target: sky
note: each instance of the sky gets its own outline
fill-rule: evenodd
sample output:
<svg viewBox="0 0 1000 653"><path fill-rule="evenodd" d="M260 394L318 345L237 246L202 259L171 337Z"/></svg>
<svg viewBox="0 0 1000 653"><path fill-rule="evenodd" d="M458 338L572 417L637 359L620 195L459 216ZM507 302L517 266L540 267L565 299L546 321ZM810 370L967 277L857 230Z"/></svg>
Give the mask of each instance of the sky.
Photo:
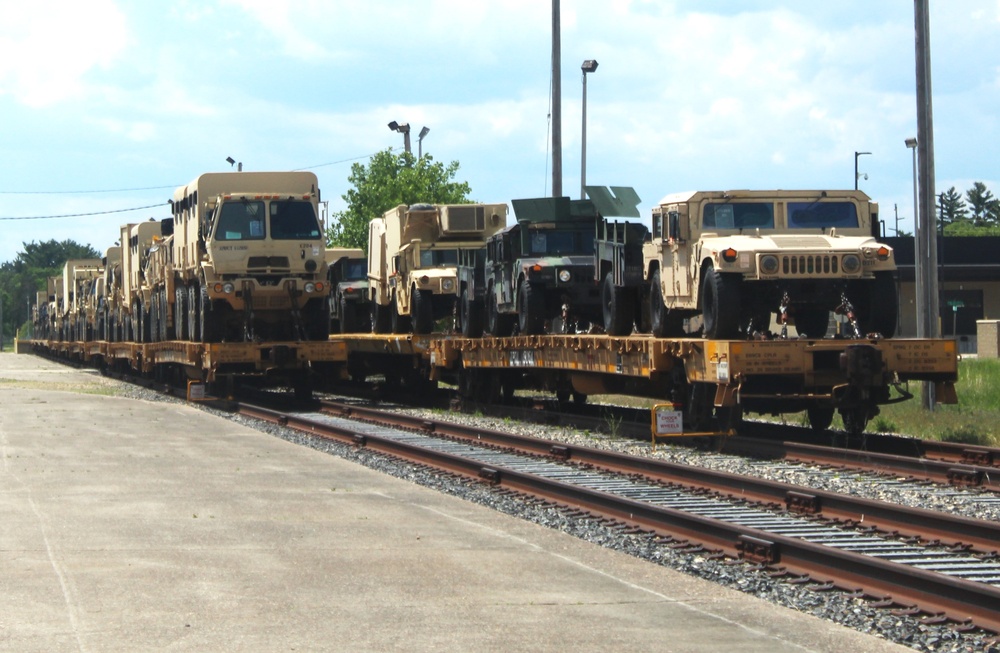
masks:
<svg viewBox="0 0 1000 653"><path fill-rule="evenodd" d="M117 240L120 224L168 217L173 190L203 173L230 170L227 156L253 171L307 169L316 173L330 212L343 210L351 166L386 148L402 149L403 137L386 126L391 121L410 124L413 150L421 127L430 128L421 149L441 163L459 162L456 180L469 182L474 201L501 202L553 193L550 124L552 4L543 0L119 0L0 0L0 262L12 261L25 243L71 239L103 251ZM596 58L600 67L587 77L587 184L635 187L644 221L662 196L685 190L852 188L856 151L862 189L879 202L888 230L913 231L913 155L903 142L916 134L914 4L903 0L716 0L561 0L562 194L580 196L582 61ZM936 192L954 187L962 193L979 180L999 196L1000 0L930 0L930 17Z"/></svg>

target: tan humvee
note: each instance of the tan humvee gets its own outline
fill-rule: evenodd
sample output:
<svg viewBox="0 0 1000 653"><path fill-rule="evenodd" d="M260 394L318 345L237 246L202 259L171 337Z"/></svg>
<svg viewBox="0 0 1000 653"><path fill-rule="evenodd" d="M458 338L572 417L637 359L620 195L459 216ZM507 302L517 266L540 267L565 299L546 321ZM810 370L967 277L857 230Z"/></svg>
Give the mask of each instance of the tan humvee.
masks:
<svg viewBox="0 0 1000 653"><path fill-rule="evenodd" d="M878 333L891 338L897 326L898 296L894 278L895 262L892 249L878 242L878 207L861 191L759 191L741 190L721 192L692 192L667 195L653 211L652 240L643 247L644 272L649 288L649 314L652 333L658 336L684 336L686 320L701 313L705 338L751 337L767 332L776 314L780 323L789 317L800 335L821 338L827 333L831 311L855 318L859 333Z"/></svg>

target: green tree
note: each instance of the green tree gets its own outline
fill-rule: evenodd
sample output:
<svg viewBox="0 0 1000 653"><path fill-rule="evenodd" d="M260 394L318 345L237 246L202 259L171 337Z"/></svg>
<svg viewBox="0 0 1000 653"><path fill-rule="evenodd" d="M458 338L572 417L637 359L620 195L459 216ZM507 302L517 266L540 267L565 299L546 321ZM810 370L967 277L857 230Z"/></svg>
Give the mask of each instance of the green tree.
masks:
<svg viewBox="0 0 1000 653"><path fill-rule="evenodd" d="M88 245L83 245L71 240L58 241L50 240L39 243L24 243L24 250L16 255L14 260L0 264L0 299L3 305L3 333L6 339L11 338L21 324L31 321L30 306L35 303L38 290L47 290L47 278L61 274L65 260L83 258L100 258L101 254Z"/></svg>
<svg viewBox="0 0 1000 653"><path fill-rule="evenodd" d="M968 218L968 210L960 193L959 194L953 185L949 190L941 194L937 208L939 228L945 229L950 225Z"/></svg>
<svg viewBox="0 0 1000 653"><path fill-rule="evenodd" d="M966 191L966 200L971 211L971 218L975 226L979 227L988 226L991 222L996 225L999 221L997 219L1000 208L998 201L988 189L984 183L976 181L970 190Z"/></svg>
<svg viewBox="0 0 1000 653"><path fill-rule="evenodd" d="M460 166L456 160L446 166L433 160L428 154L418 160L410 153L393 154L390 148L372 156L368 165L353 164L349 181L353 187L342 197L347 204L346 210L331 214L327 240L330 245L367 248L368 226L371 219L400 204L430 203L445 204L468 203L470 190L469 183L453 181Z"/></svg>

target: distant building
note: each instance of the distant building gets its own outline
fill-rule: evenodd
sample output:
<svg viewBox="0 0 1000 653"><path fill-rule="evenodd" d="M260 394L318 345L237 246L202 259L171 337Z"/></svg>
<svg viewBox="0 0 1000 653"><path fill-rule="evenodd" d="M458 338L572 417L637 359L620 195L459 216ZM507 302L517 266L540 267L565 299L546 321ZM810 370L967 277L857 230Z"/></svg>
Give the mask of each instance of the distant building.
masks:
<svg viewBox="0 0 1000 653"><path fill-rule="evenodd" d="M1000 237L939 237L937 241L940 331L942 336L956 336L960 342L960 352L976 352L976 321L984 319L1000 319ZM916 337L916 307L914 249L914 237L886 237L881 240L894 248L900 287L900 315L898 337Z"/></svg>

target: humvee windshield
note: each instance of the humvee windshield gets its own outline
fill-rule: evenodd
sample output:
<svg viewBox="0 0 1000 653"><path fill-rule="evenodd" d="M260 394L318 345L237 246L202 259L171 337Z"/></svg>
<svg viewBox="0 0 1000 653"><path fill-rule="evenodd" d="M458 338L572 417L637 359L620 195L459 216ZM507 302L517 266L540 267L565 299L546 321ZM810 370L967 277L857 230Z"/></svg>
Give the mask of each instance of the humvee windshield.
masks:
<svg viewBox="0 0 1000 653"><path fill-rule="evenodd" d="M819 228L840 227L844 228L859 227L855 204L851 202L788 202L788 228Z"/></svg>
<svg viewBox="0 0 1000 653"><path fill-rule="evenodd" d="M420 251L420 263L421 267L431 267L445 265L458 265L458 259L457 250L453 249L424 249Z"/></svg>
<svg viewBox="0 0 1000 653"><path fill-rule="evenodd" d="M702 225L705 229L711 227L721 229L752 229L756 228L769 229L774 229L774 207L772 203L742 203L729 202L725 203L707 203L704 207Z"/></svg>
<svg viewBox="0 0 1000 653"><path fill-rule="evenodd" d="M540 256L592 255L594 251L594 233L590 231L547 231L537 230L530 233L530 255Z"/></svg>
<svg viewBox="0 0 1000 653"><path fill-rule="evenodd" d="M367 262L364 260L357 260L355 261L350 261L344 265L344 280L349 281L363 280L367 278Z"/></svg>

